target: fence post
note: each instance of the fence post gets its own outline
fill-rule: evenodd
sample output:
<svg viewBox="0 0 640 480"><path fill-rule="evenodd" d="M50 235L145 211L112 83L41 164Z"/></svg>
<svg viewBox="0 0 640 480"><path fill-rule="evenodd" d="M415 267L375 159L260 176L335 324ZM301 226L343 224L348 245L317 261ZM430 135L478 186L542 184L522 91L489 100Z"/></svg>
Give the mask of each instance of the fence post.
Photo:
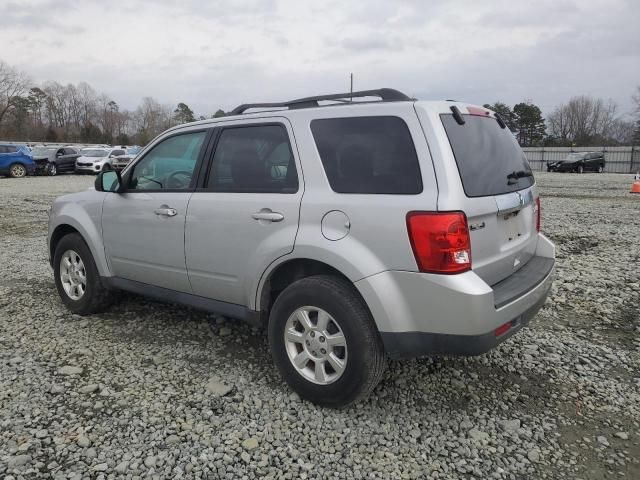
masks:
<svg viewBox="0 0 640 480"><path fill-rule="evenodd" d="M631 151L630 168L630 172L628 173L634 173L634 154L635 146L632 145L631 147Z"/></svg>
<svg viewBox="0 0 640 480"><path fill-rule="evenodd" d="M541 150L541 170L543 171L545 170L544 155L544 145Z"/></svg>

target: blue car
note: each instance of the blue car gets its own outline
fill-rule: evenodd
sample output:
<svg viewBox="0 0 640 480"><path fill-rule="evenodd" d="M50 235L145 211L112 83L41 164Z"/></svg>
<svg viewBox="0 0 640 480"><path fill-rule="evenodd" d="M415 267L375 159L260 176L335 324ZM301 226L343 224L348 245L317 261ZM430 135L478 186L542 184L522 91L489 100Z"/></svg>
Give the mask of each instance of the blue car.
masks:
<svg viewBox="0 0 640 480"><path fill-rule="evenodd" d="M19 178L35 174L36 165L29 151L25 146L4 144L0 146L0 175L9 176L13 178Z"/></svg>

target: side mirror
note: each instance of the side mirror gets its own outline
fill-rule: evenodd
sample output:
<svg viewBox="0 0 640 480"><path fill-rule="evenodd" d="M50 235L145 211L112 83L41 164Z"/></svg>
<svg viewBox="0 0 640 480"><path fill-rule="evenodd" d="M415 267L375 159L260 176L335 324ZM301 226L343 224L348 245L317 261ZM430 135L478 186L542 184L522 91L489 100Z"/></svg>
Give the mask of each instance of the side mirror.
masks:
<svg viewBox="0 0 640 480"><path fill-rule="evenodd" d="M95 181L95 190L102 192L109 192L120 193L123 188L123 184L121 176L119 172L114 170L105 170L99 173Z"/></svg>

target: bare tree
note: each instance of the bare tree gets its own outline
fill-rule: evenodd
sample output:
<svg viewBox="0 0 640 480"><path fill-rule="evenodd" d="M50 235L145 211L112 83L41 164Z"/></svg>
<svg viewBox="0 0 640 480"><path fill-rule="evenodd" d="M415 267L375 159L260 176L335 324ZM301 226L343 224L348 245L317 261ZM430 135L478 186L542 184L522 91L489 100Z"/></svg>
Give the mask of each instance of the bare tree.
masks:
<svg viewBox="0 0 640 480"><path fill-rule="evenodd" d="M30 80L24 73L19 71L0 60L0 126L5 116L13 106L15 99L20 97L27 92L30 84Z"/></svg>
<svg viewBox="0 0 640 480"><path fill-rule="evenodd" d="M591 143L603 143L610 137L615 126L617 106L612 100L606 101L588 96L577 96L570 99L568 103L558 106L548 118L551 137L552 136L568 143L573 143L586 146Z"/></svg>
<svg viewBox="0 0 640 480"><path fill-rule="evenodd" d="M161 132L175 124L171 107L161 104L152 97L144 97L140 105L136 110L134 115L136 127L136 131L140 143L145 144L147 143Z"/></svg>

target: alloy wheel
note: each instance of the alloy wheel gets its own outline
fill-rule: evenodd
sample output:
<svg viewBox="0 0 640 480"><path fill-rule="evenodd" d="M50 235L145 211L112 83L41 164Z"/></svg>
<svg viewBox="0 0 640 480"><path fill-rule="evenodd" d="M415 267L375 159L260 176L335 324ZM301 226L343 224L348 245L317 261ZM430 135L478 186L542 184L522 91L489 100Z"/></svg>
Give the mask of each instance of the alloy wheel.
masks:
<svg viewBox="0 0 640 480"><path fill-rule="evenodd" d="M73 250L66 250L62 256L60 262L60 279L64 290L68 297L75 301L80 300L86 291L87 281L87 274L85 266L80 256Z"/></svg>
<svg viewBox="0 0 640 480"><path fill-rule="evenodd" d="M16 178L20 178L26 176L26 169L23 165L19 164L18 164L11 166L10 172L12 177Z"/></svg>
<svg viewBox="0 0 640 480"><path fill-rule="evenodd" d="M286 322L284 333L285 347L289 358L296 371L306 379L316 384L325 385L331 384L340 378L344 372L348 361L346 339L338 322L327 312L321 308L310 306L303 306L294 311Z"/></svg>

